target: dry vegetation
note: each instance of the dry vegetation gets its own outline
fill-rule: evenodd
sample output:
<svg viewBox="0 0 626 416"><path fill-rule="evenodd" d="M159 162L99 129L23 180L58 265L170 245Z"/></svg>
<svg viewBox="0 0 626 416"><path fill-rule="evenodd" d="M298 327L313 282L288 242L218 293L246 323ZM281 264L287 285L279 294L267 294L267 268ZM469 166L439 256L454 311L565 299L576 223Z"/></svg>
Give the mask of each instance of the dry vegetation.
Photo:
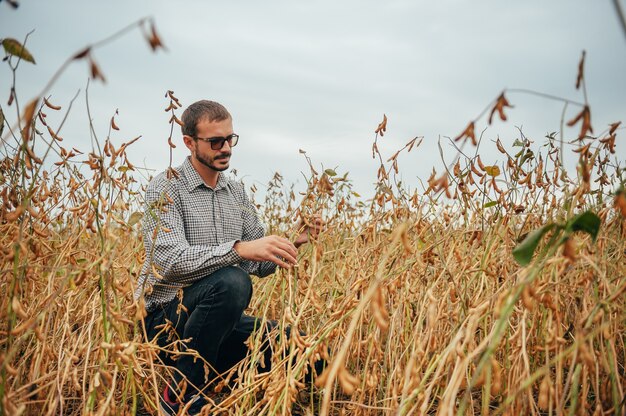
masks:
<svg viewBox="0 0 626 416"><path fill-rule="evenodd" d="M592 137L589 105L581 104L581 112L569 124L581 124L580 134L569 138L570 129L547 138L544 146L536 146L521 133L512 146L495 141L504 163L485 167L479 157L480 141L473 132L483 113L458 138L475 154L467 155L461 148L446 172L431 175L425 191L411 191L396 181L399 155L409 152L419 159L419 139L415 139L386 161L379 152L387 118L378 127L372 153L380 161L379 183L374 199L363 203L353 191L348 178L328 169L319 173L303 151L310 169L308 188L300 195L275 175L259 207L270 232L293 235L293 219L321 211L329 224L318 240L301 251L298 268L255 281L255 294L249 313L304 330L307 335L277 338L272 372L258 374L259 339L250 340L250 357L223 378L221 407L233 414L361 414L616 414L624 411L625 369L626 199L622 175L614 155L619 123ZM142 341L142 306L131 299L144 256L141 240L142 181L135 181L136 169L125 156L131 141L118 145L121 136L113 117L107 137L90 150L65 148L58 133L65 112L42 96L18 112L21 123L5 121L0 166L0 236L1 264L0 411L6 414L118 414L153 413L168 370L157 360L157 346ZM301 383L308 361L325 356L330 364L312 388ZM489 124L496 114L504 121L508 102L503 92L490 107ZM171 91L166 94L173 132L180 104ZM562 166L564 153L576 152L578 170L568 173ZM24 54L18 50L7 61L14 69ZM583 59L577 84L584 87ZM146 32L152 45L158 38L154 30ZM89 49L72 59L89 59Z"/></svg>

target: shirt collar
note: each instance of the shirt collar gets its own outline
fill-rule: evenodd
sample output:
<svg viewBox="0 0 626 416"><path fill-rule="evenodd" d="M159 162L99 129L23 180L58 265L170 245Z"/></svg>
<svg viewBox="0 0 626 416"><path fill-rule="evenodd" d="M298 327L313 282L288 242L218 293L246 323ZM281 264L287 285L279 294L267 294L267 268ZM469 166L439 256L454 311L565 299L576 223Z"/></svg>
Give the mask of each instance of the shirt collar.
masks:
<svg viewBox="0 0 626 416"><path fill-rule="evenodd" d="M182 170L186 179L186 183L187 189L190 192L202 185L210 189L204 182L202 178L193 166L190 159L190 156L187 156L182 166ZM220 173L216 184L215 191L227 187L228 181L224 174Z"/></svg>

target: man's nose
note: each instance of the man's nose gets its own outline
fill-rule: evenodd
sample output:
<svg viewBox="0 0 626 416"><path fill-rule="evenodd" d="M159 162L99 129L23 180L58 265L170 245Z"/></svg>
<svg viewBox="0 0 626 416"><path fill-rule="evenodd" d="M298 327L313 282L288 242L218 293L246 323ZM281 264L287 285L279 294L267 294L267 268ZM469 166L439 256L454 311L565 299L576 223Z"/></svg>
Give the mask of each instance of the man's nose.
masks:
<svg viewBox="0 0 626 416"><path fill-rule="evenodd" d="M227 140L225 141L224 142L221 151L231 151L231 147L232 148L228 140Z"/></svg>

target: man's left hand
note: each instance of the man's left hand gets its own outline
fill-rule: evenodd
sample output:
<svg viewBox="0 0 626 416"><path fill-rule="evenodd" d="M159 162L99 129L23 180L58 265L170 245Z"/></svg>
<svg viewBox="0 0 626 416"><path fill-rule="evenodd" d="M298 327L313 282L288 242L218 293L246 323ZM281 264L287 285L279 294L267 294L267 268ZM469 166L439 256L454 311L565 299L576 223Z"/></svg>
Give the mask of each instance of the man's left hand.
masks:
<svg viewBox="0 0 626 416"><path fill-rule="evenodd" d="M308 242L313 238L316 238L323 227L325 223L320 215L314 215L307 221L301 220L298 229L302 230L294 242L294 246L298 247Z"/></svg>

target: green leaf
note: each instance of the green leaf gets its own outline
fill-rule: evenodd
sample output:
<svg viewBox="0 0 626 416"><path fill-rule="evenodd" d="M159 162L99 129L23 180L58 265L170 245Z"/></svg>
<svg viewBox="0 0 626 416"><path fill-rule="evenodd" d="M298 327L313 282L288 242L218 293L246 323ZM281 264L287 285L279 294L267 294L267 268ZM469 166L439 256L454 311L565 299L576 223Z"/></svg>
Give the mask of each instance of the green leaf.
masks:
<svg viewBox="0 0 626 416"><path fill-rule="evenodd" d="M522 157L522 158L520 162L520 165L525 163L527 160L535 158L534 157L534 153L529 149L528 148L526 152Z"/></svg>
<svg viewBox="0 0 626 416"><path fill-rule="evenodd" d="M487 208L495 206L499 204L499 201L492 201L485 203L483 206L483 208Z"/></svg>
<svg viewBox="0 0 626 416"><path fill-rule="evenodd" d="M384 184L379 184L378 189L379 191L384 193L388 195L392 195L393 193L393 192L390 187Z"/></svg>
<svg viewBox="0 0 626 416"><path fill-rule="evenodd" d="M551 223L546 225L529 233L525 239L513 249L512 253L515 259L520 265L525 266L530 263L535 250L544 235L558 225Z"/></svg>
<svg viewBox="0 0 626 416"><path fill-rule="evenodd" d="M524 146L523 142L522 142L518 139L516 139L513 144L513 147L522 147Z"/></svg>
<svg viewBox="0 0 626 416"><path fill-rule="evenodd" d="M548 134L545 137L549 139L554 140L556 138L557 132L552 132Z"/></svg>
<svg viewBox="0 0 626 416"><path fill-rule="evenodd" d="M566 229L574 232L577 231L582 231L592 236L594 243L600 230L601 220L597 215L590 211L586 211L569 220L566 225Z"/></svg>
<svg viewBox="0 0 626 416"><path fill-rule="evenodd" d="M2 44L7 54L11 55L16 56L24 60L35 64L35 61L33 57L30 53L21 43L14 39L10 38L6 38L2 40Z"/></svg>
<svg viewBox="0 0 626 416"><path fill-rule="evenodd" d="M133 226L139 222L143 217L143 213L141 212L133 212L130 217L128 221L129 226Z"/></svg>
<svg viewBox="0 0 626 416"><path fill-rule="evenodd" d="M337 175L337 173L332 169L327 169L324 171L328 176L333 177Z"/></svg>
<svg viewBox="0 0 626 416"><path fill-rule="evenodd" d="M4 128L4 124L5 118L2 109L0 109L0 136L1 138Z"/></svg>

